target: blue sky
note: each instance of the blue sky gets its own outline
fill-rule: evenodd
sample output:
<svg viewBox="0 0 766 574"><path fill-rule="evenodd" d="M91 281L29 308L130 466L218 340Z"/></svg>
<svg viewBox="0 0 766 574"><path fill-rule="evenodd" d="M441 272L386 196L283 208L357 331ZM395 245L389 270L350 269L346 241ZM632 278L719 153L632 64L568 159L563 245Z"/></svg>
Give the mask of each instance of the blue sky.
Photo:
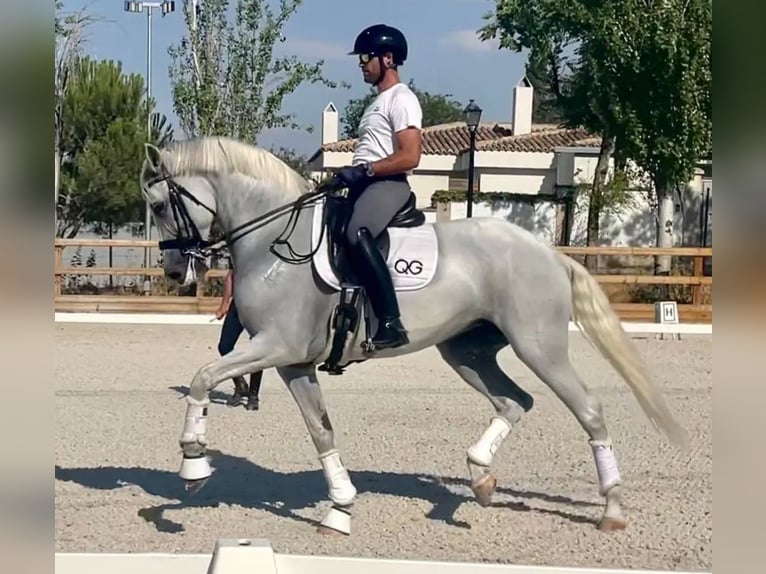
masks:
<svg viewBox="0 0 766 574"><path fill-rule="evenodd" d="M271 130L262 134L258 143L267 147L271 145L295 148L299 153L310 154L319 146L320 138L321 112L330 100L341 110L349 99L365 94L368 88L362 81L354 57L345 55L351 48L356 34L368 25L382 21L400 28L408 38L411 54L399 73L405 82L413 78L419 88L434 93L449 93L465 104L473 97L483 110L482 121L511 121L512 87L523 74L525 55L497 49L496 42L479 42L474 32L484 24L481 16L494 8L494 0L307 0L285 26L286 41L280 45L280 53L295 55L306 61L325 60L325 75L334 80L351 83L351 89L303 85L284 100L283 111L296 114L299 123L314 125L314 134L291 130ZM96 23L91 29L86 50L94 57L121 61L125 71L146 74L146 15L123 12L123 0L64 0L64 11L73 11L85 6L91 14L99 16L109 21ZM168 74L169 60L167 49L186 33L182 10L183 0L176 0L176 12L164 18L155 10L152 39L153 44L152 91L161 112L167 114L175 124Z"/></svg>

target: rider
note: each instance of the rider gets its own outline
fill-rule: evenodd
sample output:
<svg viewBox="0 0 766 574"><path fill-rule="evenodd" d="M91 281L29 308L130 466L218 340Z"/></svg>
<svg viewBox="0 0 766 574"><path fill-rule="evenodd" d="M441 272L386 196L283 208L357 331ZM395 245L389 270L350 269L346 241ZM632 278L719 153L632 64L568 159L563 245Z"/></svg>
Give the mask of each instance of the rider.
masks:
<svg viewBox="0 0 766 574"><path fill-rule="evenodd" d="M422 151L422 111L418 98L408 86L400 81L397 69L406 60L408 53L407 41L401 31L390 26L378 24L366 28L357 36L351 55L358 55L364 81L376 87L378 94L363 113L358 130L358 137L351 165L340 169L336 174L339 183L349 188L349 198L353 203L353 212L347 228L346 238L356 266L363 271L360 278L381 324L371 343L377 349L392 348L407 344L409 340L402 324L396 295L387 265L375 244L375 240L412 195L406 175L419 164Z"/></svg>

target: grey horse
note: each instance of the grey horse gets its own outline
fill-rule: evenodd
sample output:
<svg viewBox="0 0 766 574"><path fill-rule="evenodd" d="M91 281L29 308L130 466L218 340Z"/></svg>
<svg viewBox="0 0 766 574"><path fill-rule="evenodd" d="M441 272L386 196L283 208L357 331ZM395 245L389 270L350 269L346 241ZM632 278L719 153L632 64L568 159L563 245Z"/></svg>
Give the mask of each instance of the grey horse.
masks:
<svg viewBox="0 0 766 574"><path fill-rule="evenodd" d="M316 372L333 351L334 315L340 301L338 288L321 279L312 249L318 205L326 206L326 197L312 204L300 201L316 193L313 184L266 150L224 137L205 137L171 144L162 150L148 143L140 182L160 235L164 272L169 279L186 285L206 269L205 248L211 248L213 224L221 230L236 267L234 294L241 321L252 337L248 345L203 365L194 376L186 400L186 416L180 440L183 456L179 476L194 490L213 474L205 450L209 392L225 380L274 367L286 384L305 421L326 480L332 505L318 527L318 532L349 534L356 490L342 461ZM438 259L429 282L418 288L397 290L402 319L408 331L408 345L376 352L364 348L364 321L358 321L342 351L341 364L400 356L435 346L451 369L490 402L495 411L484 433L466 451L472 491L480 505L489 505L497 484L490 467L498 448L533 402L500 368L495 355L509 344L522 362L561 399L584 429L594 456L600 494L607 501L597 528L605 530L625 529L626 521L621 509L621 478L599 398L590 393L572 366L568 354L568 327L570 318L624 379L651 423L679 448L688 448L688 433L676 422L599 285L581 264L540 242L526 230L499 218L473 218L439 223L416 223L412 229L389 229L404 246L415 233L432 233L438 243ZM300 264L293 264L274 249L289 218L294 252L309 253Z"/></svg>

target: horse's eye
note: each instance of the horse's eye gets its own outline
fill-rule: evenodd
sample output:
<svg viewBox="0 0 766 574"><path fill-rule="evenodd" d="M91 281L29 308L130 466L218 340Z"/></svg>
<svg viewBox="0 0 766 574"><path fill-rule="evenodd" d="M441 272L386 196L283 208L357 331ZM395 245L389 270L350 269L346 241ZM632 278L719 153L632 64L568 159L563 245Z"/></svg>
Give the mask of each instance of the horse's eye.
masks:
<svg viewBox="0 0 766 574"><path fill-rule="evenodd" d="M159 216L163 215L166 206L165 202L160 202L156 203L154 203L151 207L155 214Z"/></svg>

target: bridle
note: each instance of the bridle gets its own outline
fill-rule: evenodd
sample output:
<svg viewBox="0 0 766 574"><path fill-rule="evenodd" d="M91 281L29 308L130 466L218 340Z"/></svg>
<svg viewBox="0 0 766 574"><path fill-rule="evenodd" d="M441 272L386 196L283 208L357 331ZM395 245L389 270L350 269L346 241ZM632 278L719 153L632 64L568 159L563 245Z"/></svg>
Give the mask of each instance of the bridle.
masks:
<svg viewBox="0 0 766 574"><path fill-rule="evenodd" d="M230 249L235 242L250 233L269 224L290 212L290 219L278 237L270 243L269 251L283 261L293 264L301 264L311 260L317 251L322 239L321 234L316 249L307 254L297 254L288 241L297 224L300 211L307 207L312 206L324 197L338 189L338 181L334 177L319 186L313 191L303 195L297 199L267 212L240 225L228 232L204 239L189 213L182 198L187 198L213 215L214 220L217 215L216 211L203 203L182 185L174 181L164 169L162 173L147 181L147 188L164 181L168 187L168 200L176 227L176 238L159 241L160 251L178 249L183 256L204 260L213 254L224 249ZM287 246L291 256L285 256L275 251L278 244ZM289 228L289 233L284 237Z"/></svg>

